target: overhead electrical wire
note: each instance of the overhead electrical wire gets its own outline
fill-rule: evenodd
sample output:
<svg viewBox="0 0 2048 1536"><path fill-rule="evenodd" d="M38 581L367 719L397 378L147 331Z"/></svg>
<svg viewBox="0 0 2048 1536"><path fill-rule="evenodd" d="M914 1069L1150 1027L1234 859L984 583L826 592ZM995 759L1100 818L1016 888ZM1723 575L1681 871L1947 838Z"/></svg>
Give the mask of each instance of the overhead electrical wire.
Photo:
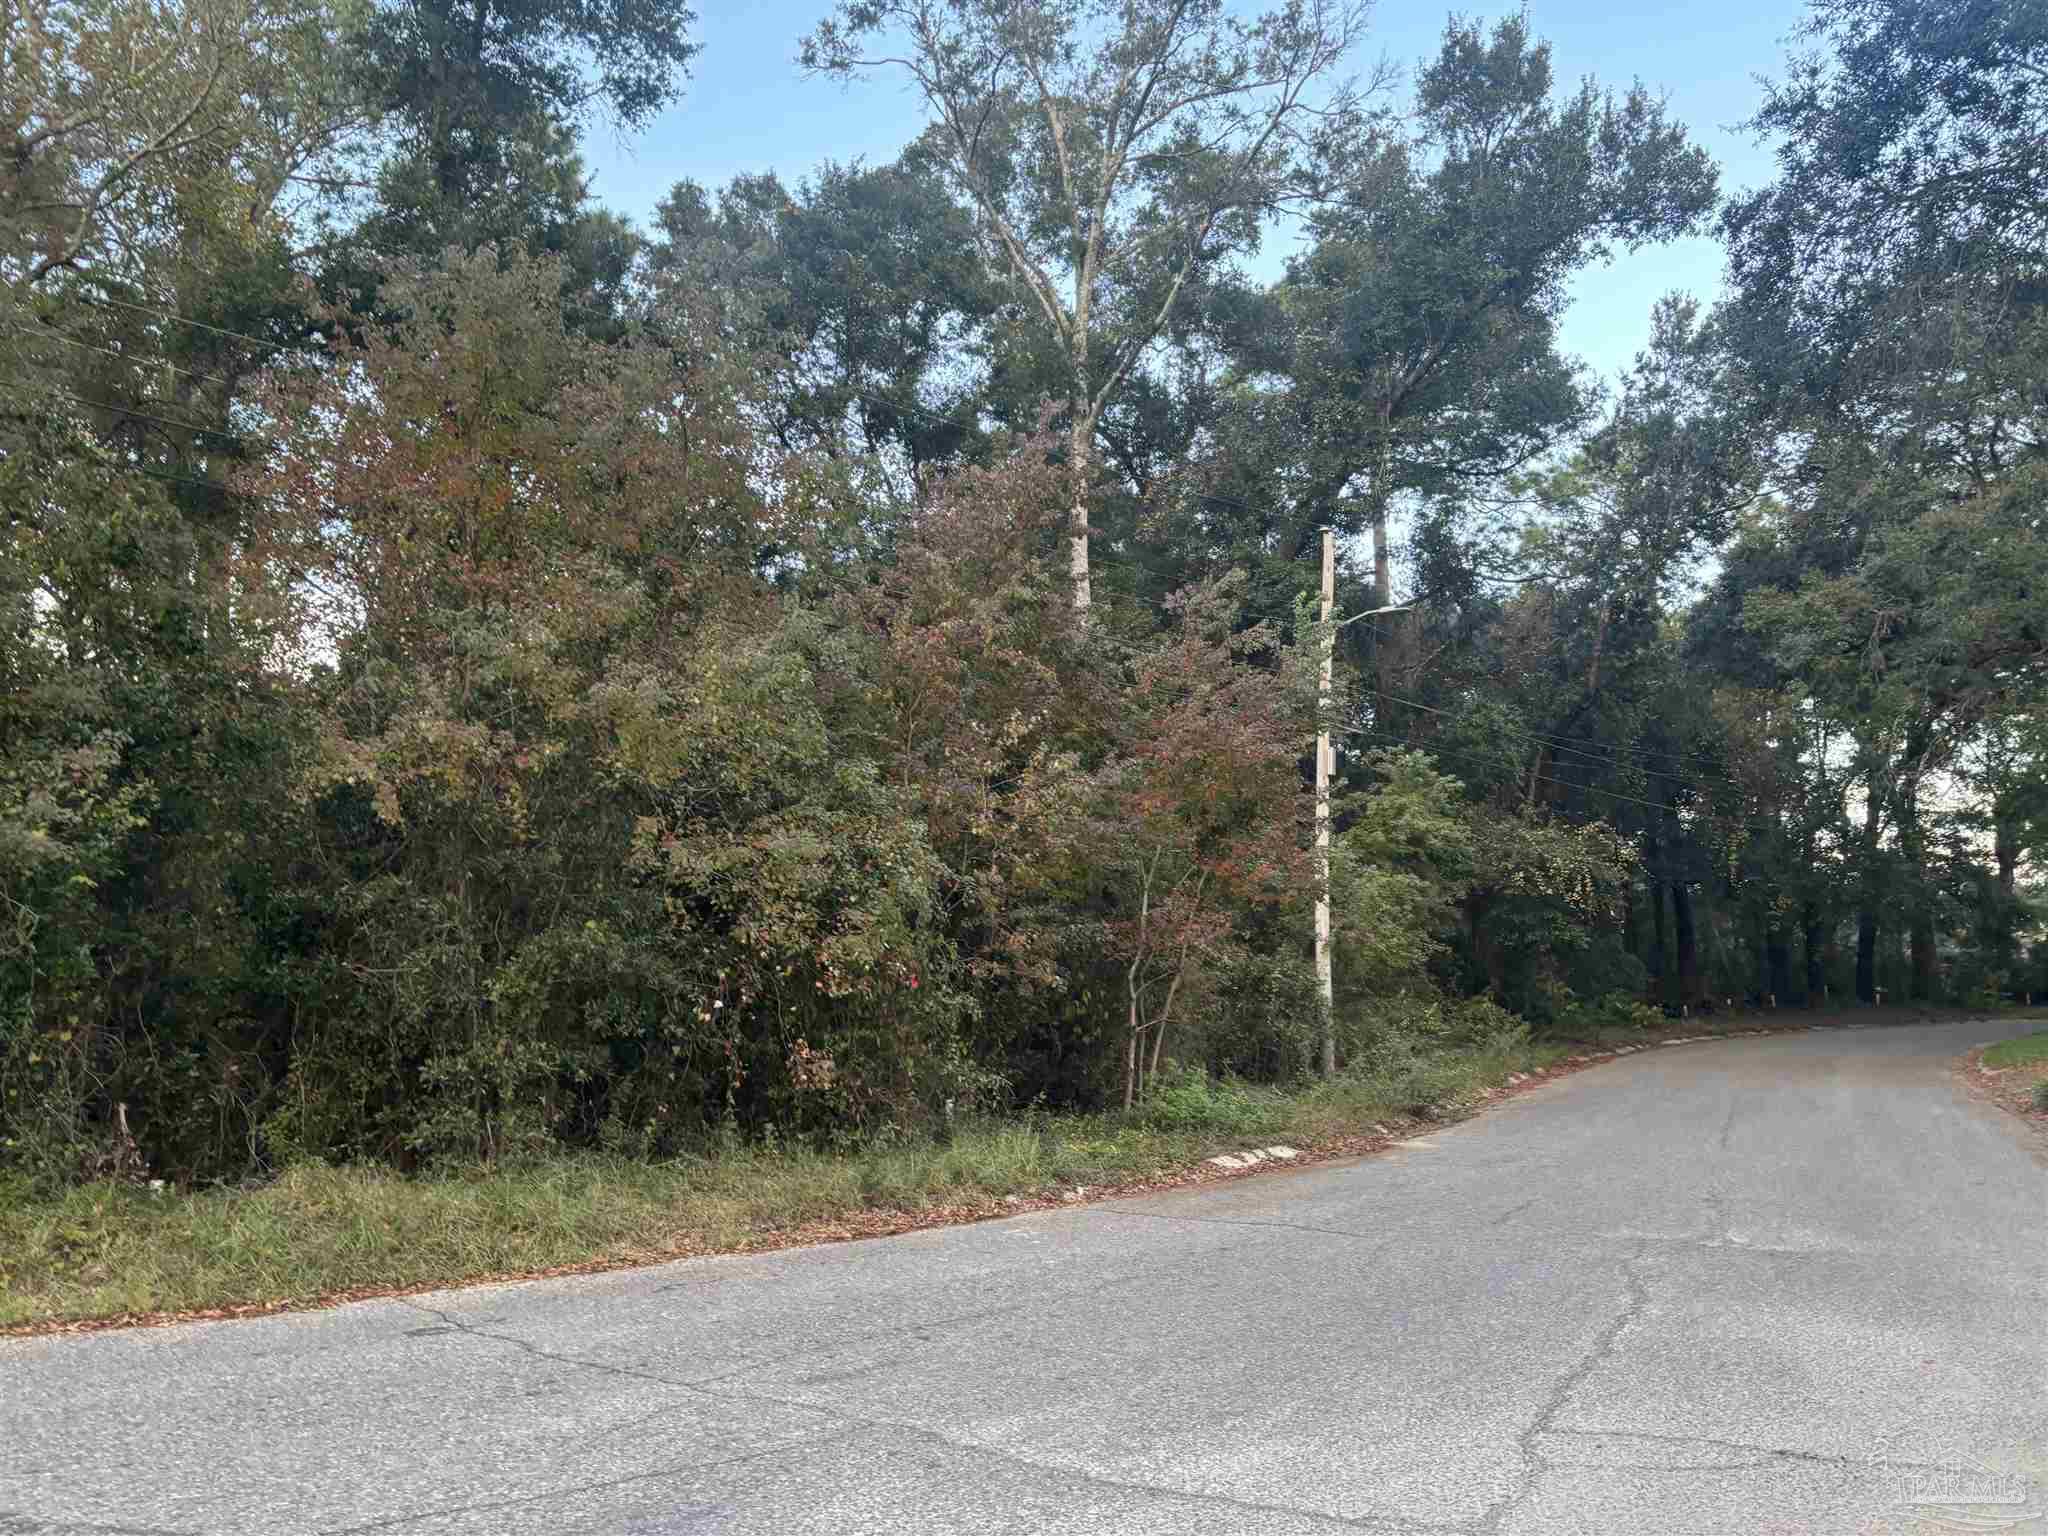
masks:
<svg viewBox="0 0 2048 1536"><path fill-rule="evenodd" d="M224 376L186 369L161 358L142 357L100 346L46 327L14 322L12 329L37 340L53 342L92 352L137 367L159 367L177 375L231 387Z"/></svg>
<svg viewBox="0 0 2048 1536"><path fill-rule="evenodd" d="M1434 744L1377 727L1344 728L1334 734L1356 737L1373 736L1401 744L1431 756L1451 758L1484 766L1511 767L1474 753L1442 748ZM1514 766L1511 770L1518 781L1535 780L1580 792L1669 813L1676 813L1679 807L1615 791L1531 772ZM1738 819L1746 825L1782 828L1783 821L1765 813L1745 812Z"/></svg>

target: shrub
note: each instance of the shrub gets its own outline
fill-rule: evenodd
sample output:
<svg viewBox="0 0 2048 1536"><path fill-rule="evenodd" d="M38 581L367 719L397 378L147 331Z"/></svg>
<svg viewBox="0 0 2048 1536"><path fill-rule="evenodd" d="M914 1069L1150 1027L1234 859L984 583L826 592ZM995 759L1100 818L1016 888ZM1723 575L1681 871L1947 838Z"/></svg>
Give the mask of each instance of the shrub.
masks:
<svg viewBox="0 0 2048 1536"><path fill-rule="evenodd" d="M1568 1036L1599 1037L1603 1032L1616 1030L1638 1032L1662 1025L1665 1019L1658 1009L1625 992L1609 992L1596 1001L1568 1000L1556 1013L1551 1032Z"/></svg>
<svg viewBox="0 0 2048 1536"><path fill-rule="evenodd" d="M1190 1067L1163 1072L1142 1109L1145 1122L1161 1130L1251 1134L1260 1129L1270 1118L1268 1110L1242 1083L1232 1079L1212 1080L1205 1072Z"/></svg>

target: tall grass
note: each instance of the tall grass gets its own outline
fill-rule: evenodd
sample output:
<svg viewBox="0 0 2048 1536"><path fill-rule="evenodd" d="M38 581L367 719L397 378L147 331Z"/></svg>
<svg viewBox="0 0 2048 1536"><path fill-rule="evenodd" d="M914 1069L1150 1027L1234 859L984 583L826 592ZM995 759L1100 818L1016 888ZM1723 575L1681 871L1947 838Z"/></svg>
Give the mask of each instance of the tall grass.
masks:
<svg viewBox="0 0 2048 1536"><path fill-rule="evenodd" d="M1220 1150L1275 1140L1311 1145L1409 1116L1442 1117L1504 1078L1554 1060L1562 1051L1508 1040L1441 1055L1392 1061L1293 1093L1180 1073L1132 1115L1032 1116L963 1125L947 1141L894 1142L838 1152L741 1146L657 1165L589 1154L410 1178L376 1168L297 1167L260 1186L187 1193L96 1183L47 1197L0 1186L0 1327L167 1312L303 1303L351 1291L449 1285L499 1275L723 1251L878 1229L875 1212L967 1217L1005 1210L1004 1200L1162 1178Z"/></svg>

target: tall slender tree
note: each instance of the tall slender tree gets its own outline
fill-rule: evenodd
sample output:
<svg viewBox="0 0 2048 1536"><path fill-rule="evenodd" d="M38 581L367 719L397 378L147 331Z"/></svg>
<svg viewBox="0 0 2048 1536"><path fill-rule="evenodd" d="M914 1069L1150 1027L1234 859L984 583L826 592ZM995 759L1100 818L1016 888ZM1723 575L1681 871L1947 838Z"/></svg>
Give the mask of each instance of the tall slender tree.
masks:
<svg viewBox="0 0 2048 1536"><path fill-rule="evenodd" d="M801 58L809 69L845 79L892 67L910 74L934 119L928 140L976 211L992 265L1047 328L1061 358L1072 492L1068 553L1074 605L1084 617L1092 603L1089 498L1100 418L1202 273L1258 244L1264 219L1312 189L1323 150L1359 116L1359 95L1335 74L1365 28L1362 0L1307 0L1244 22L1229 15L1220 0L1072 0L994 5L977 0L848 0L803 41Z"/></svg>

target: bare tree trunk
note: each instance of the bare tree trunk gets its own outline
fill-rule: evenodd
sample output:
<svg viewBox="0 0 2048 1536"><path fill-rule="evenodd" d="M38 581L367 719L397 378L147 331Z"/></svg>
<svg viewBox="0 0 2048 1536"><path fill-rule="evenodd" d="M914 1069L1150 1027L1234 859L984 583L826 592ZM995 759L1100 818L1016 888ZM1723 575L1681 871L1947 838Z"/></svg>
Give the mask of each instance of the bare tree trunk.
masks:
<svg viewBox="0 0 2048 1536"><path fill-rule="evenodd" d="M1134 1002L1127 1037L1123 1079L1122 1106L1126 1112L1133 1107L1135 1096L1135 1081L1137 1066L1137 1050L1138 1024Z"/></svg>
<svg viewBox="0 0 2048 1536"><path fill-rule="evenodd" d="M1804 904L1802 915L1802 933L1806 975L1806 1000L1809 1007L1820 1007L1826 982L1823 924L1817 904L1810 901Z"/></svg>
<svg viewBox="0 0 2048 1536"><path fill-rule="evenodd" d="M1916 1001L1931 1001L1938 989L1938 961L1931 900L1927 883L1925 829L1918 812L1918 792L1923 746L1901 791L1898 823L1901 851L1907 860L1910 880L1908 922L1909 996Z"/></svg>
<svg viewBox="0 0 2048 1536"><path fill-rule="evenodd" d="M1128 1111L1134 1103L1139 1056L1141 976L1146 960L1149 937L1150 891L1157 870L1158 856L1156 852L1151 864L1147 866L1140 887L1139 929L1133 957L1127 972L1128 1022L1123 1097L1123 1107Z"/></svg>
<svg viewBox="0 0 2048 1536"><path fill-rule="evenodd" d="M1643 960L1650 984L1648 990L1650 999L1660 1003L1664 1000L1664 980L1667 964L1667 935L1661 842L1653 822L1645 831L1643 862L1645 889L1651 920L1648 949Z"/></svg>
<svg viewBox="0 0 2048 1536"><path fill-rule="evenodd" d="M1377 436L1369 488L1374 562L1373 607L1381 609L1392 607L1389 511L1391 496L1391 405L1383 399L1378 410ZM1374 629L1373 653L1376 683L1374 724L1384 728L1388 721L1388 703L1399 655L1394 638L1399 628L1399 616L1387 615Z"/></svg>
<svg viewBox="0 0 2048 1536"><path fill-rule="evenodd" d="M1676 879L1671 882L1676 948L1676 997L1681 1006L1690 1008L1697 1005L1701 998L1696 929L1692 896L1689 885L1685 881Z"/></svg>
<svg viewBox="0 0 2048 1536"><path fill-rule="evenodd" d="M1313 953L1318 992L1318 1028L1321 1074L1327 1078L1336 1072L1330 869L1331 825L1331 782L1334 766L1329 717L1332 705L1334 642L1334 531L1325 527L1321 539L1321 622L1324 627L1319 667L1318 730L1315 746L1314 867L1316 888L1313 921Z"/></svg>
<svg viewBox="0 0 2048 1536"><path fill-rule="evenodd" d="M1586 682L1586 692L1589 697L1597 694L1605 641L1610 623L1611 601L1603 597L1596 626Z"/></svg>
<svg viewBox="0 0 2048 1536"><path fill-rule="evenodd" d="M1538 784L1542 776L1540 772L1546 749L1545 744L1538 743L1527 773L1527 779L1522 809L1524 817L1531 811L1537 797Z"/></svg>
<svg viewBox="0 0 2048 1536"><path fill-rule="evenodd" d="M1909 949L1911 971L1910 994L1916 1001L1932 1001L1939 989L1939 967L1938 952L1931 914L1920 910L1915 912L1910 928Z"/></svg>
<svg viewBox="0 0 2048 1536"><path fill-rule="evenodd" d="M1088 500L1090 467L1092 462L1094 418L1083 403L1077 403L1071 430L1070 467L1073 477L1072 503L1069 520L1070 575L1072 583L1072 600L1075 613L1085 619L1090 612L1092 596L1089 537L1090 530Z"/></svg>
<svg viewBox="0 0 2048 1536"><path fill-rule="evenodd" d="M1874 1003L1876 996L1875 969L1877 946L1880 934L1878 917L1873 900L1866 899L1857 914L1856 992L1860 1001Z"/></svg>
<svg viewBox="0 0 2048 1536"><path fill-rule="evenodd" d="M1147 1080L1155 1083L1162 1057L1163 1043L1175 998L1185 973L1186 957L1184 952L1180 963L1169 985L1167 995L1161 1010L1153 1026L1154 1033Z"/></svg>
<svg viewBox="0 0 2048 1536"><path fill-rule="evenodd" d="M1876 1001L1875 967L1877 946L1880 936L1878 883L1874 867L1881 824L1881 810L1876 784L1866 782L1865 820L1863 851L1865 866L1860 884L1857 923L1856 990L1859 1000L1867 1004Z"/></svg>
<svg viewBox="0 0 2048 1536"><path fill-rule="evenodd" d="M1765 958L1766 992L1769 998L1777 1002L1789 1001L1791 992L1791 957L1789 943L1781 920L1774 908L1768 919L1765 935Z"/></svg>

